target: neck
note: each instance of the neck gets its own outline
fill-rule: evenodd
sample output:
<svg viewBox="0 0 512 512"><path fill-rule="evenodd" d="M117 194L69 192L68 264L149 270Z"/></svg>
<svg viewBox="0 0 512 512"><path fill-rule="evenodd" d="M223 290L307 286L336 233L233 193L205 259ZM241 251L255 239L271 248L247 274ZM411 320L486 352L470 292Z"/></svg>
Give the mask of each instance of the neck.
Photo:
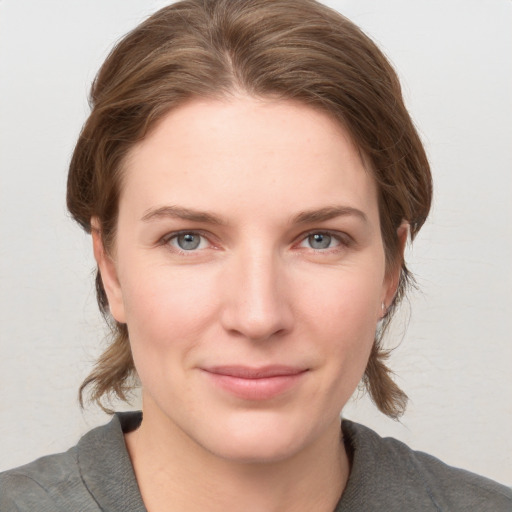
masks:
<svg viewBox="0 0 512 512"><path fill-rule="evenodd" d="M349 463L341 437L340 421L334 422L326 428L324 433L310 445L284 459L257 463L223 458L200 446L176 425L161 421L145 410L143 423L139 429L126 435L126 443L147 512L180 511L193 512L203 510L229 512L243 510L248 512L264 510L270 512L305 511L332 512L345 486L349 472Z"/></svg>

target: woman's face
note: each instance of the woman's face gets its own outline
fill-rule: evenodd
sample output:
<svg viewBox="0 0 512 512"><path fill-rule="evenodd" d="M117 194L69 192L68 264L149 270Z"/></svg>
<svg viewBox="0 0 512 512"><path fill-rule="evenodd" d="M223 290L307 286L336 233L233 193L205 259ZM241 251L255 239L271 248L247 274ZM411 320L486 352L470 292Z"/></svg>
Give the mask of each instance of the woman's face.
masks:
<svg viewBox="0 0 512 512"><path fill-rule="evenodd" d="M135 365L143 387L144 418L171 432L184 433L187 441L224 458L248 461L280 460L304 450L339 429L339 413L358 384L366 366L383 303L391 303L397 277L386 274L384 251L380 231L376 187L344 129L324 114L298 103L241 96L224 101L195 100L170 112L149 136L132 150L127 160L119 208L117 238L111 261L102 254L99 239L95 236L96 251L114 317L128 326Z"/></svg>

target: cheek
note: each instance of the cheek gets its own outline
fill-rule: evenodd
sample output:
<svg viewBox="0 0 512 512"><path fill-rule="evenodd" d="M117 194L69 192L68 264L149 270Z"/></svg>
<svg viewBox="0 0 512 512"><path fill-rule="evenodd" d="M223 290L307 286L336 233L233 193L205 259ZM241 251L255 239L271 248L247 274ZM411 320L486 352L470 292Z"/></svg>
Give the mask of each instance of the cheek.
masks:
<svg viewBox="0 0 512 512"><path fill-rule="evenodd" d="M338 329L344 332L351 332L357 338L357 332L365 333L373 331L379 318L380 307L383 289L383 276L370 268L365 272L344 270L324 276L313 275L303 286L308 293L304 293L304 309L309 310L314 318L323 319L323 325L334 330Z"/></svg>
<svg viewBox="0 0 512 512"><path fill-rule="evenodd" d="M141 321L146 325L150 324L149 319L159 324L178 324L187 323L187 327L194 327L188 322L193 322L195 318L199 318L211 308L215 308L215 285L210 272L206 272L198 265L191 274L190 269L169 266L164 264L147 265L141 264L130 268L130 275L123 275L122 281L123 298L129 322Z"/></svg>
<svg viewBox="0 0 512 512"><path fill-rule="evenodd" d="M209 328L217 315L218 305L213 281L198 268L195 272L194 279L190 280L190 273L160 266L143 268L133 274L138 277L132 279L128 278L123 281L123 296L133 355L139 374L144 374L143 365L150 365L157 372L158 362L171 355L164 366L185 360L187 354L200 340L201 335Z"/></svg>
<svg viewBox="0 0 512 512"><path fill-rule="evenodd" d="M370 272L364 273L346 273L331 277L322 289L316 288L316 292L308 294L307 303L303 309L308 312L309 324L314 332L317 343L322 344L322 349L331 376L336 376L333 380L334 389L343 384L343 389L337 392L352 394L351 386L356 386L364 372L375 336L382 293L381 276Z"/></svg>

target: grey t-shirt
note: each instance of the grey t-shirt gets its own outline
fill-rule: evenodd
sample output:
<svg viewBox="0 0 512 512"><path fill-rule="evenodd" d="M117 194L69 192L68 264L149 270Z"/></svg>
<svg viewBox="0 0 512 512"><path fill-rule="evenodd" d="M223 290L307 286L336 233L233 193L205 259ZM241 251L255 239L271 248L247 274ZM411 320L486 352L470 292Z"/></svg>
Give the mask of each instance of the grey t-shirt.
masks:
<svg viewBox="0 0 512 512"><path fill-rule="evenodd" d="M370 512L374 511L441 512L512 512L512 491L506 487L468 472L450 467L430 455L413 451L399 441L389 438L383 439L367 427L345 420L342 424L344 440L351 458L351 473L345 490L334 512ZM77 445L64 453L44 457L27 465L0 474L0 512L146 512L125 445L123 433L137 428L141 420L141 413L117 413L107 425L93 429L82 438Z"/></svg>

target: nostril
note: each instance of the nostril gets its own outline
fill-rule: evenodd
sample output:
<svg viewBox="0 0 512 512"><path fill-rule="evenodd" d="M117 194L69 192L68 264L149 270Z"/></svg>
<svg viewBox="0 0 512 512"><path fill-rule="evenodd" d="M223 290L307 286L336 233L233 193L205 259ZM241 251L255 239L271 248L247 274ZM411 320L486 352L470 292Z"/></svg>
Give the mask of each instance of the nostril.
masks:
<svg viewBox="0 0 512 512"><path fill-rule="evenodd" d="M291 330L292 323L290 320L291 316L288 312L286 307L269 310L261 310L252 309L248 310L240 304L238 304L224 311L222 317L222 322L225 329L232 335L245 338L254 341L263 341L269 339L283 336Z"/></svg>

